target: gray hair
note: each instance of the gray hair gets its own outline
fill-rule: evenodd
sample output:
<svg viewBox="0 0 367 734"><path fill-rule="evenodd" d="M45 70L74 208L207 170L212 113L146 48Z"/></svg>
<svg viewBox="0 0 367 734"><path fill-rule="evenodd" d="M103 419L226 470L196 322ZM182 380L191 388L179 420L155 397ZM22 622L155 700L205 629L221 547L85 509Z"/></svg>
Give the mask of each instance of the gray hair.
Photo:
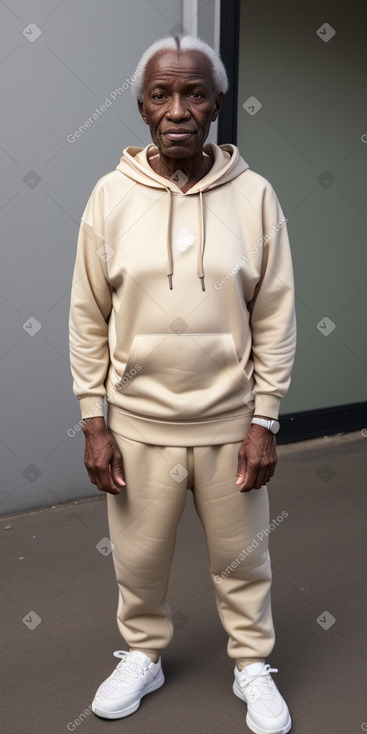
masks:
<svg viewBox="0 0 367 734"><path fill-rule="evenodd" d="M215 93L217 94L221 92L226 93L228 88L228 80L226 70L220 57L212 47L200 38L188 35L177 34L174 36L167 36L151 44L141 57L135 71L135 78L131 86L133 93L141 103L144 97L144 77L147 64L154 55L160 51L165 50L189 51L193 50L202 52L210 61L212 70L212 80Z"/></svg>

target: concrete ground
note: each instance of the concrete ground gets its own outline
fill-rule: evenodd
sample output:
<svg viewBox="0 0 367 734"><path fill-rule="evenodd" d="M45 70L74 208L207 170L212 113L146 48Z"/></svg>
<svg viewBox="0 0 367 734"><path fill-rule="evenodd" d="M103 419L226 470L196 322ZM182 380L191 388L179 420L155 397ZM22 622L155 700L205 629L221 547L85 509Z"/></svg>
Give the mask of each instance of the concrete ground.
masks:
<svg viewBox="0 0 367 734"><path fill-rule="evenodd" d="M108 537L105 497L87 500L1 518L1 598L0 643L2 680L1 729L5 734L61 734L72 731L94 734L173 734L245 734L249 731L245 723L246 706L232 693L233 663L226 655L226 635L218 621L202 530L194 510L190 491L180 526L170 581L168 600L174 615L175 637L162 656L166 682L160 690L144 698L138 713L115 722L96 718L89 708L98 684L108 676L117 662L111 652L127 648L117 630L115 618L117 595L111 556L103 538ZM278 447L279 460L276 473L269 486L271 518L288 513L269 535L273 570L273 612L278 642L268 662L280 669L274 679L287 701L293 717L293 734L350 734L367 731L366 507L366 461L367 439L363 431Z"/></svg>

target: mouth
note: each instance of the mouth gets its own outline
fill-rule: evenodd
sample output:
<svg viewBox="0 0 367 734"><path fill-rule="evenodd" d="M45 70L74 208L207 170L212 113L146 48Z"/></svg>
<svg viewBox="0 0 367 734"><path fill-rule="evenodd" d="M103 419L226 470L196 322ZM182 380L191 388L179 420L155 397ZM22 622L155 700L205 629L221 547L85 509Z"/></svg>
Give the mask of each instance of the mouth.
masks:
<svg viewBox="0 0 367 734"><path fill-rule="evenodd" d="M163 135L170 140L174 141L178 141L185 140L189 138L193 135L195 134L195 132L190 130L166 130L168 131L163 131Z"/></svg>

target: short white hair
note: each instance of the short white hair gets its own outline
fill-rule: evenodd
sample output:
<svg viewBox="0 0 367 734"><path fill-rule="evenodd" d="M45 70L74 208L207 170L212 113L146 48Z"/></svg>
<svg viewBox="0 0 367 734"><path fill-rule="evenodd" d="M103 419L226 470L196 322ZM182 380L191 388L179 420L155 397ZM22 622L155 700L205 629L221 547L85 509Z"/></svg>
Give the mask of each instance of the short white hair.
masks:
<svg viewBox="0 0 367 734"><path fill-rule="evenodd" d="M210 60L212 71L212 81L215 94L222 92L226 94L228 87L228 79L226 71L222 61L217 52L208 44L200 38L188 35L177 34L174 36L167 36L154 42L148 48L141 57L137 65L135 72L135 78L132 84L132 91L141 103L144 98L144 79L146 67L151 58L157 53L163 50L192 51L198 51L204 54Z"/></svg>

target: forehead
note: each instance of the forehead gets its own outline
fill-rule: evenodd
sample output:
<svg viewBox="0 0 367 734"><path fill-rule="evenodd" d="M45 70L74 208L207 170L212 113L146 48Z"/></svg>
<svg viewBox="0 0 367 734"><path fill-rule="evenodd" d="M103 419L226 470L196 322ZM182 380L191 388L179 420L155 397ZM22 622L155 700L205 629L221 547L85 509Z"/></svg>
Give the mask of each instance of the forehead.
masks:
<svg viewBox="0 0 367 734"><path fill-rule="evenodd" d="M145 73L145 85L150 85L159 80L169 83L181 79L189 80L190 78L201 79L212 85L212 68L211 63L207 56L201 52L196 50L190 50L181 51L168 49L157 52L149 61L146 66Z"/></svg>

